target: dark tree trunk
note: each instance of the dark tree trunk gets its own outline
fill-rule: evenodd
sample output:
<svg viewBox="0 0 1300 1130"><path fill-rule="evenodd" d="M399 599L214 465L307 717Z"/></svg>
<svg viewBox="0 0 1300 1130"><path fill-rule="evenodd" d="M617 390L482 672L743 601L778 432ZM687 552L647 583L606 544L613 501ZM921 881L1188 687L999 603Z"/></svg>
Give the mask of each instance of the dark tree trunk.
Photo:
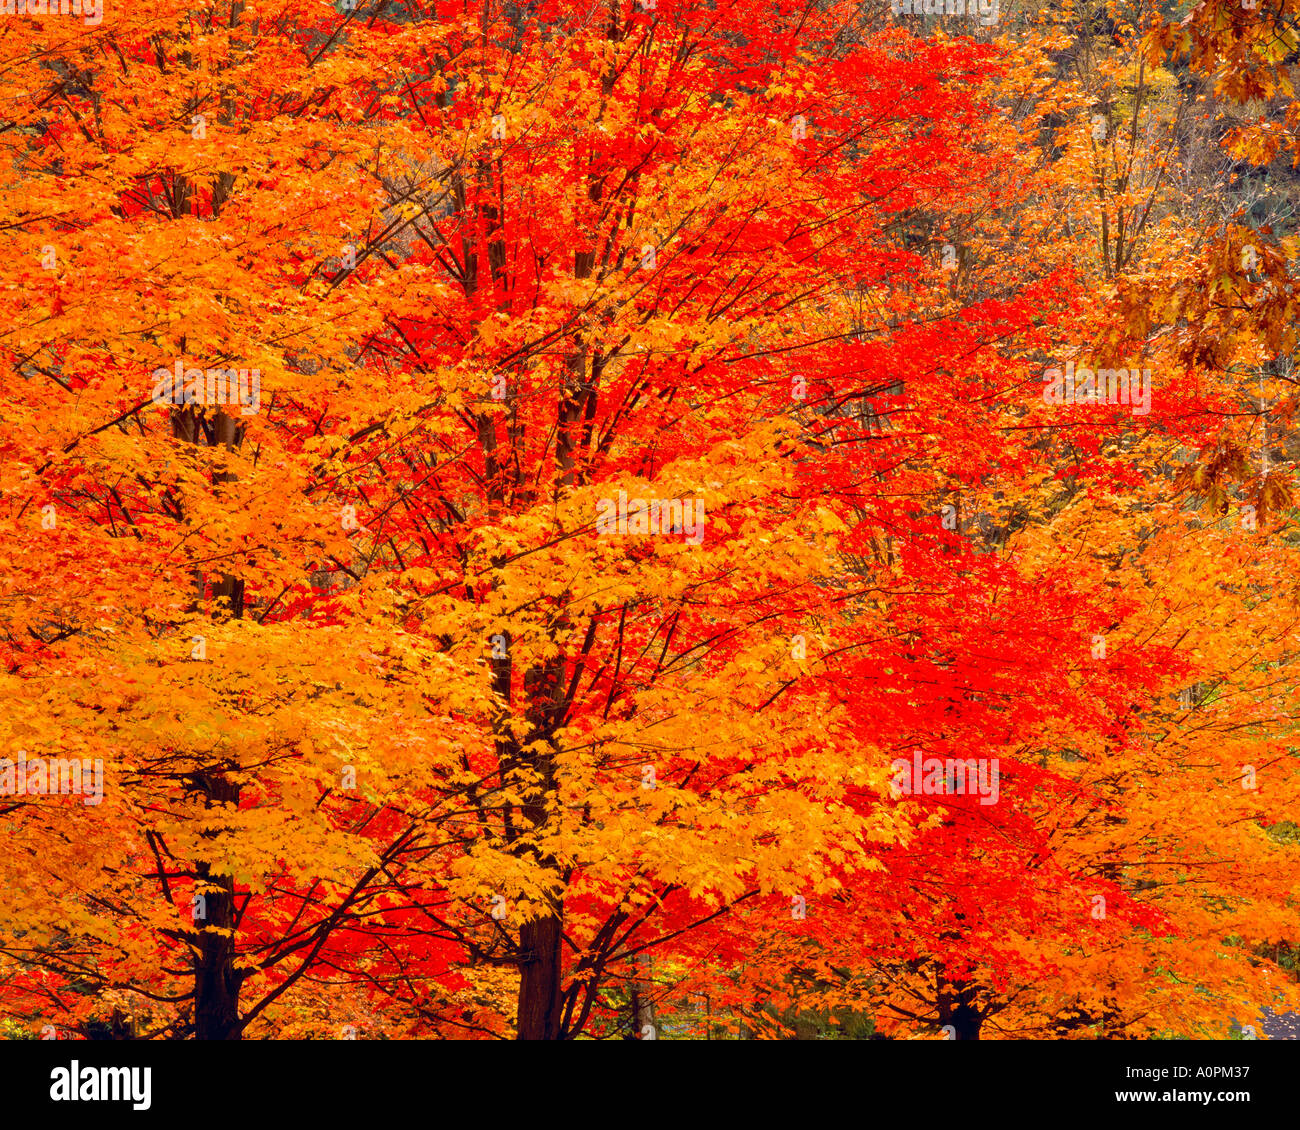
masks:
<svg viewBox="0 0 1300 1130"><path fill-rule="evenodd" d="M239 1013L239 996L243 975L235 969L235 898L233 877L225 874L213 875L207 862L198 862L193 873L202 898L202 915L195 914L194 969L194 1037L200 1040L241 1040L242 1028ZM190 406L172 410L171 424L174 437L197 446L239 448L244 429L234 417L218 410L208 412ZM240 788L219 771L199 771L186 779L186 788L202 796L207 808L238 804ZM241 620L244 609L244 580L224 573L212 584L213 596L217 603L216 618ZM213 473L214 487L234 480L233 473ZM198 602L204 601L205 579L200 572L196 580Z"/></svg>
<svg viewBox="0 0 1300 1130"><path fill-rule="evenodd" d="M194 962L195 1038L201 1040L240 1040L242 1033L238 1003L243 975L235 969L235 899L233 878L225 874L213 876L208 863L198 863L195 874L203 896L202 917L196 916L195 925L197 933ZM207 798L208 806L238 803L239 788L221 774L211 776L199 775L193 786Z"/></svg>
<svg viewBox="0 0 1300 1130"><path fill-rule="evenodd" d="M232 935L205 929L199 936L194 973L195 1005L195 1038L201 1040L238 1040L243 1037L238 1005L241 979L234 967L234 947ZM210 890L206 896L207 926L229 930L233 922L233 886L228 877L224 876L216 881L222 889L219 893ZM208 870L204 864L200 869L201 875Z"/></svg>
<svg viewBox="0 0 1300 1130"><path fill-rule="evenodd" d="M941 1027L953 1029L953 1040L979 1040L984 1015L977 1005L977 990L964 982L957 980L947 980L941 972L938 976L938 996L937 1003Z"/></svg>
<svg viewBox="0 0 1300 1130"><path fill-rule="evenodd" d="M520 928L520 946L524 954L518 998L517 1040L561 1040L561 918L554 914L528 922Z"/></svg>

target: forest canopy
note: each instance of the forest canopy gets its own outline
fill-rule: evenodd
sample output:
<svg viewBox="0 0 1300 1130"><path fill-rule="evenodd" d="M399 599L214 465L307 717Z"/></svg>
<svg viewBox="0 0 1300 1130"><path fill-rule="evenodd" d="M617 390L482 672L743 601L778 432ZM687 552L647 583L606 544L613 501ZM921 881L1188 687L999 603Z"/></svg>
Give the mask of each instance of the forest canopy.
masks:
<svg viewBox="0 0 1300 1130"><path fill-rule="evenodd" d="M1249 1037L1300 1005L1299 531L1295 497L1300 3L959 0L480 0L158 0L8 0L0 13L0 444L0 1034L9 1039L1124 1039Z"/></svg>

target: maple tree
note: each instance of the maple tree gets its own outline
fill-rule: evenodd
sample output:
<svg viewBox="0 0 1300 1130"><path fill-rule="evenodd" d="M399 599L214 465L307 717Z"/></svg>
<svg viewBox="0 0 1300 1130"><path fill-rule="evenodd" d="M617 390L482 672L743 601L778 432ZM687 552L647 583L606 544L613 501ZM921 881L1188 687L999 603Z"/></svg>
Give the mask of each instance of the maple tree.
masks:
<svg viewBox="0 0 1300 1130"><path fill-rule="evenodd" d="M1235 369L1289 349L1284 256L1261 240L1247 275L1232 267L1250 234L1197 251L1167 164L1188 109L1157 51L1183 34L1115 21L1080 77L1050 76L1074 7L1004 37L933 34L854 3L606 0L587 13L562 3L196 6L172 1L145 11L107 9L99 25L33 17L0 24L5 279L14 318L1 339L4 757L103 765L102 798L27 789L0 798L10 850L0 862L0 1009L26 1026L121 1037L222 1039L347 1033L536 1039L656 1035L702 993L728 1030L779 1036L801 1012L871 1015L875 1031L929 1035L1211 1033L1294 996L1276 958L1292 927L1297 775L1283 688L1295 618L1286 480L1254 459ZM1047 402L1042 373L1051 364L1120 368L1127 358L1160 376L1148 405ZM981 788L954 797L926 759L981 765ZM1215 297L1274 280L1245 322ZM1236 489L1253 521L1218 520ZM1230 51L1206 31L1198 63Z"/></svg>

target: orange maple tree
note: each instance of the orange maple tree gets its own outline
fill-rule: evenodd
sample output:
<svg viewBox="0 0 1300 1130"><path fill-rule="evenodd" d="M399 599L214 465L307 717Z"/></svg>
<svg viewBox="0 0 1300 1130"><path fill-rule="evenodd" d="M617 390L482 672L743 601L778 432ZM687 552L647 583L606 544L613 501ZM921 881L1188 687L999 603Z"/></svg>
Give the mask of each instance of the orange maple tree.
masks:
<svg viewBox="0 0 1300 1130"><path fill-rule="evenodd" d="M1054 252L1026 252L1024 236L1081 204L1062 171L1039 168L1030 125L1007 110L1018 85L1039 81L1042 46L920 36L853 3L606 0L587 13L564 3L242 4L105 11L101 24L11 19L0 37L0 157L12 323L0 337L3 686L10 699L0 753L21 766L0 802L10 849L0 863L0 1002L23 1025L142 1038L210 1039L360 1033L553 1039L655 1033L656 962L683 991L706 988L756 1032L780 1032L772 1007L861 1008L884 1029L984 1034L1210 1025L1202 989L1261 998L1278 988L1251 950L1281 938L1295 844L1273 834L1296 799L1286 728L1269 710L1267 667L1289 661L1282 631L1261 652L1235 623L1261 582L1236 530L1213 534L1234 569L1230 595L1186 553L1189 519L1168 502L1183 482L1153 473L1167 449L1225 449L1225 386L1167 341L1143 353L1163 316L1154 263L1109 240L1091 258L1087 220ZM1044 402L1043 367L1087 361L1081 345L1184 365L1150 409ZM1167 829L1187 789L1223 791L1246 757L1272 777ZM1193 682L1234 688L1221 706L1168 707ZM961 795L927 761L980 768ZM1131 219L1134 176L1097 206ZM1050 110L1080 115L1087 100L1074 90ZM80 792L50 786L76 762Z"/></svg>

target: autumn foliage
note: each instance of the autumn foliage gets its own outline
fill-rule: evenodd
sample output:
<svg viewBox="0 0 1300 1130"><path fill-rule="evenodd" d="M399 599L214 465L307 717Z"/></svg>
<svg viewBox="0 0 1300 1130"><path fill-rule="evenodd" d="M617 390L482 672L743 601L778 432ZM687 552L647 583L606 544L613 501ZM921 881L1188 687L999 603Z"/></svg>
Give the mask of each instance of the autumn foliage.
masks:
<svg viewBox="0 0 1300 1130"><path fill-rule="evenodd" d="M834 0L541 1L114 5L97 25L66 14L0 18L0 272L9 313L0 336L0 758L0 891L0 1013L7 1033L146 1039L784 1037L820 1022L897 1038L1215 1037L1295 1005L1299 769L1292 717L1300 618L1293 473L1291 236L1231 214L1207 230L1170 163L1191 117L1172 74L1232 69L1215 98L1290 96L1288 58L1227 35L1200 4L1188 25L1067 4L993 28ZM1150 400L1049 399L1045 372L1149 371ZM1225 140L1260 164L1293 144L1291 106L1283 128L1245 122ZM85 772L82 791L49 787L72 758Z"/></svg>

